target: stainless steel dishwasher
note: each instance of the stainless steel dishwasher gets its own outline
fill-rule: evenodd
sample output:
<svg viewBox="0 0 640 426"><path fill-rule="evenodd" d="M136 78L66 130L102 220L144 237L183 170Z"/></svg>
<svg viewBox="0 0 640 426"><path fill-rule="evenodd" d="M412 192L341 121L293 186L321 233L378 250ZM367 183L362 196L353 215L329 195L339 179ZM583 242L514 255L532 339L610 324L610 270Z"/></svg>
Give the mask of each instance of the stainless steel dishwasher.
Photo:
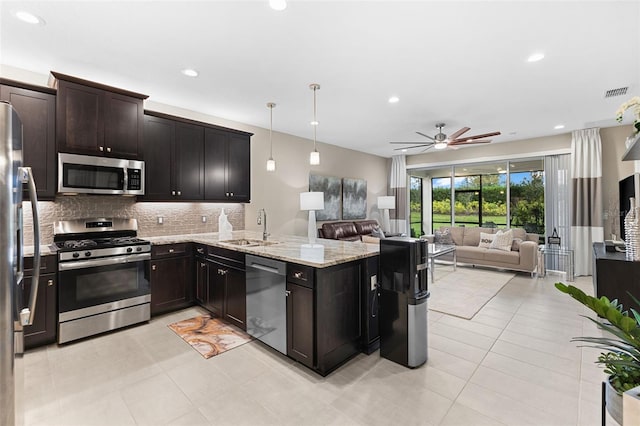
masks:
<svg viewBox="0 0 640 426"><path fill-rule="evenodd" d="M286 313L286 263L267 258L250 255L246 255L246 299L247 333L280 352L287 355Z"/></svg>

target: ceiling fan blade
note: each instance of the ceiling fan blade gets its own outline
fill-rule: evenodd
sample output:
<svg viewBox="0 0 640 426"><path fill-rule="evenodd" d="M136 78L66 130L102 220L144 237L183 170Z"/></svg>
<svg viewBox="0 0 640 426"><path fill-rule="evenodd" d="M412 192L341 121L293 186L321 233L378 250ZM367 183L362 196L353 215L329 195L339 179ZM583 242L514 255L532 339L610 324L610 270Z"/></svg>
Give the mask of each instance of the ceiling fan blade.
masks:
<svg viewBox="0 0 640 426"><path fill-rule="evenodd" d="M410 141L404 142L394 141L392 142L388 142L391 144L422 144L426 145L428 144L432 144L432 142L424 142L424 143L416 141Z"/></svg>
<svg viewBox="0 0 640 426"><path fill-rule="evenodd" d="M399 148L394 149L394 150L398 150L409 149L425 147L429 148L433 146L433 144L421 144L417 145L411 146Z"/></svg>
<svg viewBox="0 0 640 426"><path fill-rule="evenodd" d="M462 128L450 135L449 138L451 141L455 140L461 135L465 133L471 129L468 127L462 127Z"/></svg>
<svg viewBox="0 0 640 426"><path fill-rule="evenodd" d="M433 141L434 141L436 140L432 137L421 132L417 131L416 132L416 133L429 139Z"/></svg>
<svg viewBox="0 0 640 426"><path fill-rule="evenodd" d="M482 140L468 140L464 139L464 140L453 141L449 143L449 146L465 145L469 144L473 144L490 143L491 141L490 139Z"/></svg>
<svg viewBox="0 0 640 426"><path fill-rule="evenodd" d="M480 139L488 137L497 136L501 134L500 132L491 132L489 133L488 133L476 135L464 137L457 139L452 140L451 142L458 142L471 140L476 139Z"/></svg>

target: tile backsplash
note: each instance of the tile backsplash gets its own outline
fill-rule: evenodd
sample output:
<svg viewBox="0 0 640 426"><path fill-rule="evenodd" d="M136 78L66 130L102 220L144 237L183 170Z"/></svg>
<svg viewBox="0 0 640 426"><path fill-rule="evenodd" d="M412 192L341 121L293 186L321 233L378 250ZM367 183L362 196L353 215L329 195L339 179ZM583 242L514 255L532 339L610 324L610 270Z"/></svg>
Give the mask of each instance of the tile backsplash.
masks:
<svg viewBox="0 0 640 426"><path fill-rule="evenodd" d="M52 202L38 202L39 208L42 244L51 244L53 240L53 223L58 220L62 220L105 217L134 218L138 220L138 236L143 237L170 235L218 232L218 219L223 208L235 230L244 230L244 204L238 204L183 202L172 203L154 202L136 202L136 198L112 196L59 196ZM24 244L28 246L33 244L33 224L30 203L26 202L23 204L24 216ZM158 217L162 217L163 224L158 224ZM204 216L207 222L202 222Z"/></svg>

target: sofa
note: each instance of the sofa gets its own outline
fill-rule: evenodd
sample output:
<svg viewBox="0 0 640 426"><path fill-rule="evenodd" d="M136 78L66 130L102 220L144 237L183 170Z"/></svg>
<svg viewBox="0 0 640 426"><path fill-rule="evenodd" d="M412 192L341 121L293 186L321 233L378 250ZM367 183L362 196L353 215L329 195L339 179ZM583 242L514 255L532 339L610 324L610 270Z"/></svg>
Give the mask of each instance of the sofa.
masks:
<svg viewBox="0 0 640 426"><path fill-rule="evenodd" d="M510 228L513 237L509 250L504 246L499 249L490 247L490 238L486 238L481 245L481 233L494 235L499 231L508 231L495 228L473 227L442 227L436 234L427 237L431 242L452 243L456 245L456 262L461 263L527 272L533 275L537 268L539 235L530 233L520 228ZM443 255L441 259L446 259L447 255Z"/></svg>
<svg viewBox="0 0 640 426"><path fill-rule="evenodd" d="M375 232L380 226L377 220L360 220L356 221L325 222L318 230L318 237L320 238L341 240L348 241L361 241L363 236L368 236Z"/></svg>

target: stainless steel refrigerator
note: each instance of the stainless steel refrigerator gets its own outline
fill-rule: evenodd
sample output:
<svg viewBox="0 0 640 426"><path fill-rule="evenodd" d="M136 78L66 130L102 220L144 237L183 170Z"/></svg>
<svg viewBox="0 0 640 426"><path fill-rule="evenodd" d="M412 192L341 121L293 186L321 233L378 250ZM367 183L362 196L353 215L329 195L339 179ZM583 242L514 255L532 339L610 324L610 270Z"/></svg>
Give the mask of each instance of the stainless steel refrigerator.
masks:
<svg viewBox="0 0 640 426"><path fill-rule="evenodd" d="M19 425L23 423L22 393L23 377L22 363L23 349L23 326L32 324L37 296L40 264L40 237L36 193L31 168L22 167L22 123L12 106L5 102L0 102L0 425ZM22 196L24 183L27 187L32 205L34 233L34 261L33 282L28 300L23 300L23 241Z"/></svg>

